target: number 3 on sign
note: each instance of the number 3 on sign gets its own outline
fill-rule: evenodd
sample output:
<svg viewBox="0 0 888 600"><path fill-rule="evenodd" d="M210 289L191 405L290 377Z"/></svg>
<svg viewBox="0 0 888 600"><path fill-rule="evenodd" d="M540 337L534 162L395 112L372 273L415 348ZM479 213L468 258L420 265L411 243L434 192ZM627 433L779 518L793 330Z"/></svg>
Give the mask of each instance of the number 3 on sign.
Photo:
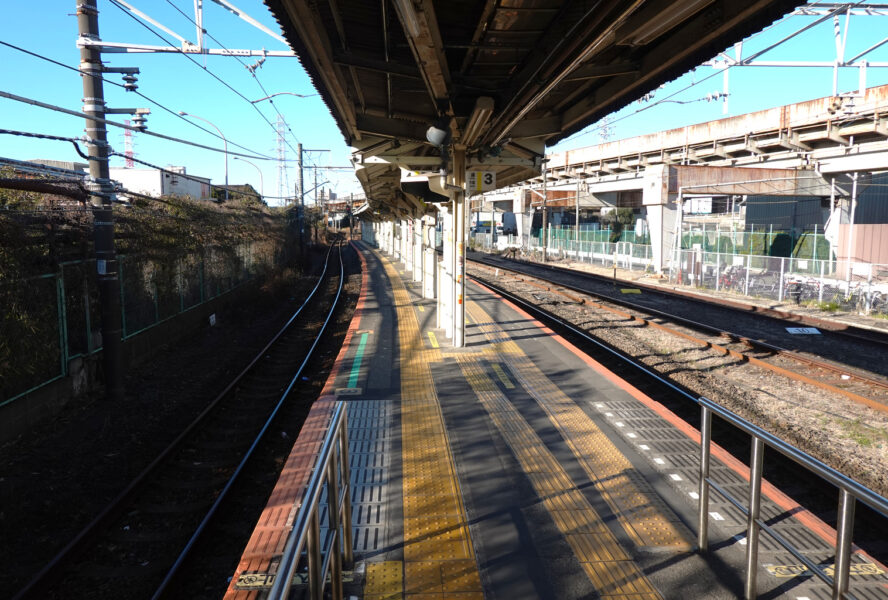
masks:
<svg viewBox="0 0 888 600"><path fill-rule="evenodd" d="M467 190L471 192L478 192L494 190L496 187L496 173L493 171L471 171L467 173Z"/></svg>

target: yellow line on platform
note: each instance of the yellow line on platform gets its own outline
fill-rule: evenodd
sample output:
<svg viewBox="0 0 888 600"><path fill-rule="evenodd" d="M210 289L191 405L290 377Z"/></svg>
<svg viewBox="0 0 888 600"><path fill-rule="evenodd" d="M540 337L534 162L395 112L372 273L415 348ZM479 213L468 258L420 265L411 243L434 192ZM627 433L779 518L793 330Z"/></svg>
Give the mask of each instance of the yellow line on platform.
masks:
<svg viewBox="0 0 888 600"><path fill-rule="evenodd" d="M501 366L497 363L490 363L493 369L497 376L503 384L507 389L514 389L514 385L509 378Z"/></svg>
<svg viewBox="0 0 888 600"><path fill-rule="evenodd" d="M602 598L630 597L636 600L660 600L661 597L631 559L585 496L576 486L570 476L523 417L489 377L482 362L474 357L466 355L456 357L464 375L481 403L510 447L537 494L592 583Z"/></svg>
<svg viewBox="0 0 888 600"><path fill-rule="evenodd" d="M406 598L450 598L472 600L483 598L479 572L470 536L466 514L430 365L441 360L441 351L424 347L416 314L412 309L407 291L396 270L387 260L377 253L384 266L392 287L397 319L401 380L401 414L404 538L404 558L403 589Z"/></svg>
<svg viewBox="0 0 888 600"><path fill-rule="evenodd" d="M439 344L433 331L428 331L427 334L429 338L433 348L439 348Z"/></svg>
<svg viewBox="0 0 888 600"><path fill-rule="evenodd" d="M617 517L622 527L637 546L664 548L681 551L690 549L692 536L676 515L637 472L631 463L616 447L577 403L565 394L518 348L517 352L501 355L500 359L507 364L518 381L546 412L552 425L559 431L591 481ZM469 308L483 324L480 329L490 340L499 344L510 343L507 332L494 323L479 305L470 302Z"/></svg>

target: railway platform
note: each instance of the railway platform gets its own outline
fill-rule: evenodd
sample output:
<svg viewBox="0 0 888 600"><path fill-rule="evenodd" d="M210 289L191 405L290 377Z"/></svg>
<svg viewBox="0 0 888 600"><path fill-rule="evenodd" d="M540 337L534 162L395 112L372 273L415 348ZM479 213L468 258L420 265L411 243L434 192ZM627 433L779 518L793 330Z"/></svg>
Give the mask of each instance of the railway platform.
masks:
<svg viewBox="0 0 888 600"><path fill-rule="evenodd" d="M345 574L345 596L375 600L400 598L509 599L623 598L636 600L742 598L744 594L747 518L739 508L713 494L709 507L708 552L697 551L700 434L649 396L632 387L523 311L479 285L468 285L465 348L452 348L436 325L434 300L425 300L400 265L367 244L356 243L364 265L363 291L352 325L333 370L233 577L226 598L261 598L273 581L281 551L320 444L324 419L337 399L347 403L354 567ZM834 559L835 531L765 484L760 517L817 564L829 567ZM760 598L830 599L832 591L779 545L763 536L758 551L756 590ZM851 574L857 598L888 598L888 576L881 565L859 551L852 555ZM748 468L714 446L710 478L741 496L748 485Z"/></svg>

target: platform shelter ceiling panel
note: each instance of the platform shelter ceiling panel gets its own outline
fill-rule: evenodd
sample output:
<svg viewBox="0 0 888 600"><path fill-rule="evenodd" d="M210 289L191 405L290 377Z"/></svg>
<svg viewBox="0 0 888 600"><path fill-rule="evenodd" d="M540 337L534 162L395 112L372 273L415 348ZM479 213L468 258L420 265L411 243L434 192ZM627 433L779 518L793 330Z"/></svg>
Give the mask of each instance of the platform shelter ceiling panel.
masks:
<svg viewBox="0 0 888 600"><path fill-rule="evenodd" d="M386 157L409 157L436 156L440 151L426 141L426 131L431 124L444 123L452 134L450 142L466 149L468 160L484 162L498 173L497 184L508 185L538 173L543 149L581 130L773 22L797 6L796 0L508 0L265 0L337 122L346 142L358 150L362 160L373 154ZM362 164L365 189L376 173L390 174L409 160L389 165ZM385 195L380 185L373 193Z"/></svg>

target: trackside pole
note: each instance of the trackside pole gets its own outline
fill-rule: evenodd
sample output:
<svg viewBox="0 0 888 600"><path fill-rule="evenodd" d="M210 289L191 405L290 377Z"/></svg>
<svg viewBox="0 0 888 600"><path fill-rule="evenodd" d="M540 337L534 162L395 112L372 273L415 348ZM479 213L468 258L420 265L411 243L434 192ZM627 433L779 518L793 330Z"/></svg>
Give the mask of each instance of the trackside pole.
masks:
<svg viewBox="0 0 888 600"><path fill-rule="evenodd" d="M115 247L112 203L115 197L110 178L106 124L88 117L86 121L87 144L89 156L89 180L87 184L90 194L90 202L94 217L94 244L101 309L102 357L107 398L111 400L122 400L124 393L120 350L121 342L120 285ZM103 91L103 68L100 49L94 45L82 45L80 49L80 67L83 91L83 112L97 119L104 119L106 112ZM93 41L99 40L98 11L95 0L77 0L77 16L79 37Z"/></svg>

